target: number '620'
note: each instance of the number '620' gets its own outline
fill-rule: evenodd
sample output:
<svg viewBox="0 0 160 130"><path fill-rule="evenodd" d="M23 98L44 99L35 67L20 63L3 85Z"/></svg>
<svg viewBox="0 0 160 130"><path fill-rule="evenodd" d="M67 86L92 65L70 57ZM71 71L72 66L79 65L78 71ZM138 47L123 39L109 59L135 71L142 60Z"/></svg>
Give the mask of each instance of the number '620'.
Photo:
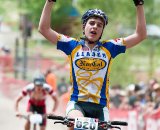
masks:
<svg viewBox="0 0 160 130"><path fill-rule="evenodd" d="M87 122L77 121L76 123L76 127L79 129L88 129L95 130L96 126L97 125L93 122Z"/></svg>

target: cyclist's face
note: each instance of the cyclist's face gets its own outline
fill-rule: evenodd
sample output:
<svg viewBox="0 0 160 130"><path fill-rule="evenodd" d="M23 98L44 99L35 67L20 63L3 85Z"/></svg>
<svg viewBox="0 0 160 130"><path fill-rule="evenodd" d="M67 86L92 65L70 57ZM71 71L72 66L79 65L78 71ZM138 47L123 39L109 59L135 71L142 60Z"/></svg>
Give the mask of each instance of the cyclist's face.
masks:
<svg viewBox="0 0 160 130"><path fill-rule="evenodd" d="M93 41L97 41L100 37L102 33L104 25L103 21L99 18L95 17L91 18L87 21L87 22L84 29L85 35L89 40L95 42Z"/></svg>

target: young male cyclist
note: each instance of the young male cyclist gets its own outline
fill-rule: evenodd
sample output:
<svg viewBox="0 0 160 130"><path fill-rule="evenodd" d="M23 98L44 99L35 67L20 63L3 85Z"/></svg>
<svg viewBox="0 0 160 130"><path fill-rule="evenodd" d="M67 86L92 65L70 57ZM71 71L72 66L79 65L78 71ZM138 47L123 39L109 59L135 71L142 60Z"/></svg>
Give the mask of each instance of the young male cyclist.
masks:
<svg viewBox="0 0 160 130"><path fill-rule="evenodd" d="M57 43L57 49L59 49L69 56L70 60L71 72L73 87L70 94L71 94L69 103L68 103L66 111L67 116L72 117L77 117L84 116L89 117L98 118L105 121L109 120L109 114L108 110L109 106L109 77L111 62L119 53L124 53L126 49L130 48L138 44L146 38L146 25L143 6L144 0L133 0L135 4L136 8L137 17L136 28L135 32L131 35L127 37L108 40L101 42L100 39L103 33L104 28L108 23L108 18L104 12L98 9L91 9L84 13L82 17L82 22L84 38L77 40L73 38L65 36L53 30L50 26L51 16L51 11L54 4L55 0L46 0L41 16L39 24L39 30L42 35L52 43Z"/></svg>
<svg viewBox="0 0 160 130"><path fill-rule="evenodd" d="M46 96L49 95L51 96L54 102L53 111L54 112L56 110L57 106L57 102L56 93L52 90L51 86L45 83L45 79L43 75L40 74L35 76L33 80L33 83L28 84L22 91L18 97L16 98L15 107L16 112L16 116L19 117L21 116L21 114L18 109L19 103L24 97L28 95L29 97L27 111L28 112L31 114L31 113L35 113L42 114L42 115L46 114L46 105L45 100L46 102ZM46 126L46 118L43 118L42 124L40 124L40 130L45 130ZM25 130L30 130L30 123L28 119L25 124Z"/></svg>

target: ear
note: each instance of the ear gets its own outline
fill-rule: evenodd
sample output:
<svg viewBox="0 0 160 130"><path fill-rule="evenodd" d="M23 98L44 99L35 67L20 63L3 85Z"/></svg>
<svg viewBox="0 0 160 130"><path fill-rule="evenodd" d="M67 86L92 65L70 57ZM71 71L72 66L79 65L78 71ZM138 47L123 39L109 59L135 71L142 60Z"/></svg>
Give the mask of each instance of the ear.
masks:
<svg viewBox="0 0 160 130"><path fill-rule="evenodd" d="M86 24L83 24L82 28L84 31L85 27Z"/></svg>
<svg viewBox="0 0 160 130"><path fill-rule="evenodd" d="M83 24L82 28L83 30L83 35L85 35L85 30L84 32L85 28L85 25L87 24Z"/></svg>

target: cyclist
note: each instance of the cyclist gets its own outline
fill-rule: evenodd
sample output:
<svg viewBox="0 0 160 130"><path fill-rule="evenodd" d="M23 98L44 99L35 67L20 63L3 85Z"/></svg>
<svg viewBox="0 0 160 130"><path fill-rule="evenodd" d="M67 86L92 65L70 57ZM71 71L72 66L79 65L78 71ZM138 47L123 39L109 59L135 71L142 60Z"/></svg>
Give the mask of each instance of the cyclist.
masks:
<svg viewBox="0 0 160 130"><path fill-rule="evenodd" d="M110 68L112 60L120 53L124 53L126 49L130 48L136 45L146 38L146 25L144 11L143 6L144 0L133 0L136 7L137 19L136 28L135 33L127 37L108 40L104 41L100 41L103 31L105 27L108 23L108 17L104 12L99 9L91 9L85 12L82 18L82 23L84 38L77 40L73 38L60 34L52 29L50 25L51 17L51 11L54 4L55 0L47 0L44 6L41 16L39 24L39 32L47 39L52 43L57 43L57 49L61 50L70 58L71 74L72 81L73 85L70 95L70 100L67 106L66 112L67 116L72 117L76 117L85 116L89 117L98 118L105 121L109 120L109 114L108 110L109 106L109 78Z"/></svg>
<svg viewBox="0 0 160 130"><path fill-rule="evenodd" d="M16 98L15 107L16 112L16 116L20 117L21 113L20 113L18 108L19 104L19 103L24 97L28 95L29 97L27 109L27 111L29 114L34 113L42 114L42 115L46 114L46 106L45 102L46 100L46 96L49 95L51 96L54 102L53 111L54 112L57 108L57 102L56 93L52 90L51 86L45 83L45 79L43 75L41 74L39 74L34 77L33 83L28 84L22 91L18 97ZM44 118L42 124L40 124L40 128L41 130L45 130L46 126L46 118ZM27 122L25 124L25 130L30 130L30 123L27 119Z"/></svg>

